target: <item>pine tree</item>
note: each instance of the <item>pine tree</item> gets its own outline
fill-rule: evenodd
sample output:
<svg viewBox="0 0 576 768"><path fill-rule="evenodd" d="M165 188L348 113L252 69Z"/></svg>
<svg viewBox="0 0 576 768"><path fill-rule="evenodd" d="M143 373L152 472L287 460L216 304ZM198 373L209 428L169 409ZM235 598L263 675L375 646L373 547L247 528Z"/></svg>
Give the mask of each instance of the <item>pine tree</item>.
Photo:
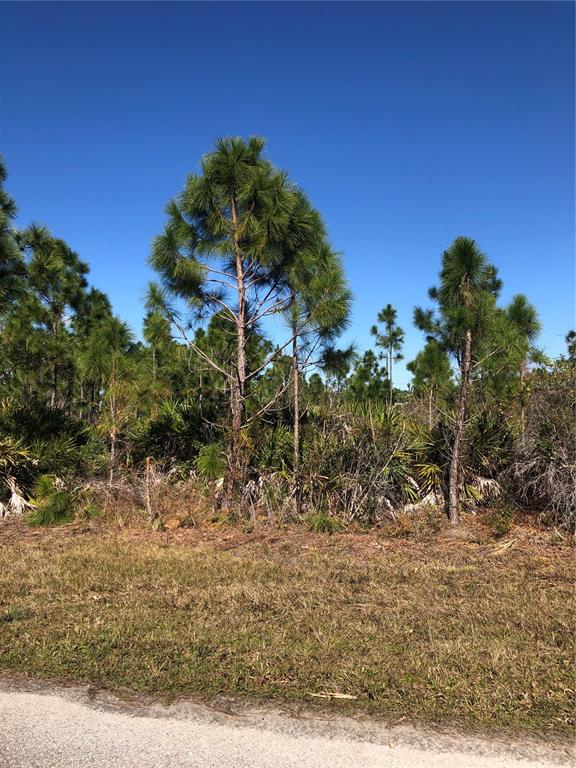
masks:
<svg viewBox="0 0 576 768"><path fill-rule="evenodd" d="M226 486L226 495L228 502L243 480L242 433L246 425L246 404L251 384L279 354L291 344L294 333L253 368L248 364L247 347L264 319L283 313L290 304L287 275L290 260L298 251L298 238L307 236L307 227L303 226L302 215L307 212L314 232L318 223L313 212L302 209L302 196L288 178L263 157L264 141L258 138L248 139L228 138L218 140L213 151L202 159L202 174L188 177L184 192L168 205L168 221L164 233L155 240L150 261L161 277L164 310L201 360L224 378L229 392L230 422L229 471ZM173 301L181 301L197 322L218 314L235 344L233 360L221 360L203 349L188 333L189 324Z"/></svg>
<svg viewBox="0 0 576 768"><path fill-rule="evenodd" d="M436 339L430 339L417 355L415 359L407 364L407 369L413 374L412 391L418 396L425 396L428 404L428 427L431 431L434 423L433 410L435 401L439 394L448 392L452 384L452 376L449 356Z"/></svg>
<svg viewBox="0 0 576 768"><path fill-rule="evenodd" d="M346 281L340 258L328 245L324 227L319 214L312 208L302 192L297 192L297 202L292 212L286 234L283 270L285 274L288 303L285 313L292 337L291 354L292 364L293 474L293 495L296 515L301 512L300 450L301 388L303 375L306 369L319 363L349 322L351 294Z"/></svg>
<svg viewBox="0 0 576 768"><path fill-rule="evenodd" d="M363 402L373 400L384 402L389 398L389 381L385 367L380 365L378 356L371 350L367 350L361 357L357 359L353 370L346 383L346 396L355 401Z"/></svg>
<svg viewBox="0 0 576 768"><path fill-rule="evenodd" d="M18 235L19 244L26 257L26 291L17 309L22 333L28 327L29 341L35 345L35 353L42 359L50 405L68 405L73 375L73 360L71 334L74 318L80 311L86 296L88 267L64 241L53 237L46 228L33 225Z"/></svg>
<svg viewBox="0 0 576 768"><path fill-rule="evenodd" d="M397 312L391 304L387 304L385 308L381 310L378 316L378 322L384 325L384 332L380 331L377 325L372 326L371 330L371 334L375 337L377 346L384 350L383 355L386 361L386 368L388 380L389 392L389 405L393 404L393 364L404 358L401 352L404 341L404 330L396 324Z"/></svg>
<svg viewBox="0 0 576 768"><path fill-rule="evenodd" d="M540 331L541 327L537 312L534 306L530 304L524 295L519 294L514 296L506 312L508 320L517 334L518 344L518 358L521 416L521 434L523 440L525 435L526 390L526 377L530 355L534 356L534 343Z"/></svg>
<svg viewBox="0 0 576 768"><path fill-rule="evenodd" d="M91 380L99 382L101 401L99 409L99 428L108 438L110 449L108 480L112 486L116 470L118 437L137 408L139 394L137 361L129 355L134 342L133 336L127 324L114 315L105 318L93 328L87 340L84 352L83 363L84 374Z"/></svg>
<svg viewBox="0 0 576 768"><path fill-rule="evenodd" d="M460 464L472 370L474 350L495 310L495 301L501 286L495 267L491 265L474 240L459 236L443 254L439 286L430 289L429 296L438 304L438 316L434 315L433 311L416 308L414 315L415 324L431 338L436 338L442 347L454 355L460 370L460 376L457 414L450 460L449 475L448 515L452 525L459 522L459 496Z"/></svg>
<svg viewBox="0 0 576 768"><path fill-rule="evenodd" d="M0 319L5 315L9 307L22 292L22 278L24 274L24 264L21 252L16 241L15 233L13 227L13 221L17 213L16 205L13 199L3 188L7 175L2 156L0 156Z"/></svg>

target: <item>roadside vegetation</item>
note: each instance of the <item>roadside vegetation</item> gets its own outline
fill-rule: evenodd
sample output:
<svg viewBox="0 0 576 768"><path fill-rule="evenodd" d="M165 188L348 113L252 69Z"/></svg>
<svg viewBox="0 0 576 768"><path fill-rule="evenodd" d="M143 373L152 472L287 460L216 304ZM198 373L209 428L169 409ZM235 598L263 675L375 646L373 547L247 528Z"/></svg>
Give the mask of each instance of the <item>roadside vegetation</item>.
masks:
<svg viewBox="0 0 576 768"><path fill-rule="evenodd" d="M223 518L245 522L266 517L271 524L301 521L319 530L339 530L353 523L377 525L414 506L444 508L452 524L458 524L462 511L494 506L505 517L534 514L558 528L573 532L576 513L575 410L576 339L568 332L566 355L549 361L536 346L541 324L536 310L522 294L503 306L497 269L471 237L457 237L440 257L438 281L429 291L430 307L415 306L413 321L423 334L423 348L408 365L414 380L406 391L394 387L394 367L402 357L404 332L388 294L371 330L375 348L360 352L337 343L350 318L352 301L341 259L329 241L322 218L299 187L267 159L262 139L221 139L201 161L199 173L188 176L183 191L167 204L166 229L155 238L148 258L159 279L148 287L142 341L113 311L107 296L88 284L89 269L71 247L41 225L15 229L16 205L6 190L4 165L0 174L0 343L3 363L0 379L0 517L23 513L33 526L97 515L110 498L129 495L153 525L159 522L158 499L183 479L191 479Z"/></svg>
<svg viewBox="0 0 576 768"><path fill-rule="evenodd" d="M46 226L15 227L16 208L0 165L0 668L7 672L80 680L149 692L272 696L298 700L339 692L367 710L429 720L455 719L481 726L566 730L572 716L570 555L576 520L576 332L567 332L565 353L552 361L538 347L540 324L537 309L520 293L504 304L497 268L472 237L458 236L438 258L438 276L427 297L415 296L413 318L399 318L389 284L371 330L373 349L360 350L338 344L351 319L352 299L341 256L330 241L321 216L297 184L268 160L262 139L219 139L166 209L166 224L146 255L158 278L148 286L141 338L115 313L107 296L89 283L89 266ZM408 365L413 381L405 390L395 385L408 321L422 332L422 349Z"/></svg>
<svg viewBox="0 0 576 768"><path fill-rule="evenodd" d="M440 518L441 531L417 522L379 532L328 535L307 533L300 528L243 533L236 527L200 527L161 534L97 524L25 531L20 524L7 526L0 541L0 672L71 681L170 698L190 694L226 708L233 699L270 699L350 712L365 711L386 719L445 723L487 730L503 729L569 735L574 724L572 573L571 551L545 532L518 526L506 540L496 538L489 525L474 523L472 540L455 539Z"/></svg>

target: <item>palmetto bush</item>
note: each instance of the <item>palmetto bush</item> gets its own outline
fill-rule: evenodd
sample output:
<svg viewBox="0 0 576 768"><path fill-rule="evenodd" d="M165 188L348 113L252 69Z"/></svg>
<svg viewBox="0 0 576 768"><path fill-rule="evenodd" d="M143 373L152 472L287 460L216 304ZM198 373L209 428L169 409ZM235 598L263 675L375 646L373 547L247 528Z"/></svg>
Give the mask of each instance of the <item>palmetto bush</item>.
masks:
<svg viewBox="0 0 576 768"><path fill-rule="evenodd" d="M66 413L63 409L50 406L42 400L32 399L25 403L5 401L0 404L0 435L4 435L4 440L8 440L21 451L20 460L13 465L11 473L25 491L30 491L37 477L42 474L63 475L82 471L82 450L90 438L89 431L84 423Z"/></svg>
<svg viewBox="0 0 576 768"><path fill-rule="evenodd" d="M28 522L30 526L51 525L69 521L74 516L75 508L74 494L67 490L63 482L57 476L44 474L37 478L34 488L35 507L28 517Z"/></svg>
<svg viewBox="0 0 576 768"><path fill-rule="evenodd" d="M550 371L542 369L533 373L530 380L531 395L527 407L525 434L518 437L510 465L506 472L506 476L518 501L524 506L540 512L548 512L556 525L574 532L576 527L576 367L570 361L561 360Z"/></svg>
<svg viewBox="0 0 576 768"><path fill-rule="evenodd" d="M29 461L30 455L29 451L24 448L21 441L17 440L10 436L4 436L0 437L0 478L3 480L12 475L19 466Z"/></svg>
<svg viewBox="0 0 576 768"><path fill-rule="evenodd" d="M277 425L258 429L255 450L255 461L260 473L277 472L288 474L292 470L294 444L292 431L287 425L279 424Z"/></svg>
<svg viewBox="0 0 576 768"><path fill-rule="evenodd" d="M308 507L341 517L347 521L354 520L370 523L391 515L408 503L418 502L437 487L440 469L427 460L428 436L425 428L404 418L400 408L382 403L350 404L326 411L322 416L322 426L310 424L304 444L304 489Z"/></svg>
<svg viewBox="0 0 576 768"><path fill-rule="evenodd" d="M1 436L0 441L0 518L13 514L20 514L26 510L26 501L23 497L16 481L15 476L29 471L31 461L30 452L23 447L21 442L9 436Z"/></svg>
<svg viewBox="0 0 576 768"><path fill-rule="evenodd" d="M165 461L187 462L195 459L202 444L213 440L213 432L208 421L202 416L196 403L190 400L166 400L160 406L157 412L148 419L137 422L129 437L129 441L134 460L137 464L149 456Z"/></svg>

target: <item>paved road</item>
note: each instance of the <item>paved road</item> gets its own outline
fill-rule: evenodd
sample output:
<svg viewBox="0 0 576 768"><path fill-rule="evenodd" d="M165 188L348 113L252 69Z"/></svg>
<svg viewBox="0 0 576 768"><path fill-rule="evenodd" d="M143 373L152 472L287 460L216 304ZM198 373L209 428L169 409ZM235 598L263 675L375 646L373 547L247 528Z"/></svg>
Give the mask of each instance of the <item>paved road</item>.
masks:
<svg viewBox="0 0 576 768"><path fill-rule="evenodd" d="M566 751L547 744L498 744L446 734L440 735L425 734L403 726L388 728L373 721L358 721L350 718L297 716L268 709L221 712L197 704L183 703L167 708L152 704L125 704L105 694L90 697L85 689L20 690L15 684L0 683L0 768L361 768L533 768L570 763Z"/></svg>

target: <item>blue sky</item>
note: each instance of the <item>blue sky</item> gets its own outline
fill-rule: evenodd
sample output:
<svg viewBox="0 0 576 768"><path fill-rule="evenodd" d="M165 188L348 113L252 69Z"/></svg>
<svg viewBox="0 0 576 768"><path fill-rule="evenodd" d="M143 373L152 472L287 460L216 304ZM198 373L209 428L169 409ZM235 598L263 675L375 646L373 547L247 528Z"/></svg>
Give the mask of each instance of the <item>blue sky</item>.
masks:
<svg viewBox="0 0 576 768"><path fill-rule="evenodd" d="M443 249L460 233L474 237L499 268L504 282L503 300L522 291L538 306L544 326L540 344L552 355L563 351L563 336L574 323L574 4L566 2L336 3L0 3L1 46L0 51L0 149L9 167L8 187L20 209L19 223L44 222L91 264L91 281L109 294L118 313L140 331L144 290L153 276L146 264L151 240L163 227L165 202L178 191L217 135L266 136L270 158L303 186L325 219L335 248L342 251L355 298L353 324L347 338L362 347L370 345L369 329L382 305L394 303L406 333L406 359L413 357L423 342L411 321L414 304L426 304L426 289L435 282ZM399 370L398 383L408 383L409 374Z"/></svg>

